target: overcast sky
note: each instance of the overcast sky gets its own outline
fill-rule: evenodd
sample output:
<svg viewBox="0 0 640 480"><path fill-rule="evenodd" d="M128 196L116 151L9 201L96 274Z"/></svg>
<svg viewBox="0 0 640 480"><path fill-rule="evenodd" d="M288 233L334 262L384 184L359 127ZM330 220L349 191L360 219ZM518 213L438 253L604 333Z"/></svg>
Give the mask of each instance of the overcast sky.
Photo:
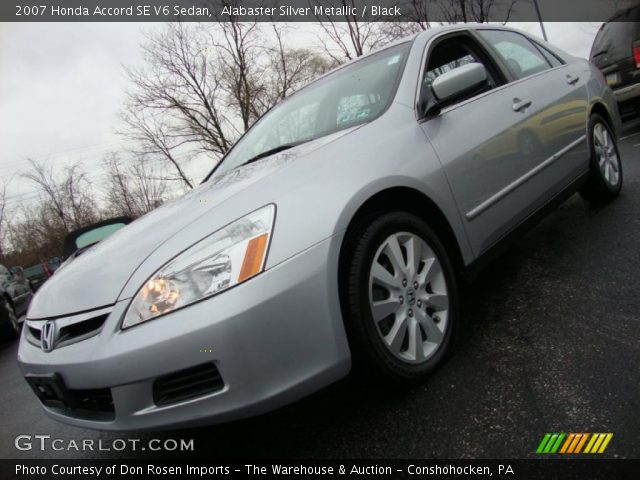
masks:
<svg viewBox="0 0 640 480"><path fill-rule="evenodd" d="M11 205L37 196L31 186L19 177L19 172L24 171L27 157L61 164L81 161L96 182L100 179L99 163L107 152L117 150L122 142L115 132L118 126L118 113L128 84L122 69L122 65L137 65L141 63L140 45L145 30L161 28L159 24L113 23L0 23L0 180L11 180L8 191ZM545 23L550 41L573 55L587 57L599 23ZM313 43L315 38L312 23L298 23L288 39L291 45L300 46ZM515 23L511 25L541 36L538 23Z"/></svg>

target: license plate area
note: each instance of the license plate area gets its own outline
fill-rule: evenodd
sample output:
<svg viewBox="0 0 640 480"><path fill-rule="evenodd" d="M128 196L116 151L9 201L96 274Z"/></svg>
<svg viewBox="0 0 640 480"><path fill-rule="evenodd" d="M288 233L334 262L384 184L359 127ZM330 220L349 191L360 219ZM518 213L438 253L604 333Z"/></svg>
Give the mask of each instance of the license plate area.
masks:
<svg viewBox="0 0 640 480"><path fill-rule="evenodd" d="M614 73L606 75L606 81L608 85L608 86L612 87L620 83L620 74L618 73Z"/></svg>
<svg viewBox="0 0 640 480"><path fill-rule="evenodd" d="M54 373L52 374L26 374L25 377L31 388L45 406L60 409L71 409L75 407L72 399L62 380L58 374Z"/></svg>

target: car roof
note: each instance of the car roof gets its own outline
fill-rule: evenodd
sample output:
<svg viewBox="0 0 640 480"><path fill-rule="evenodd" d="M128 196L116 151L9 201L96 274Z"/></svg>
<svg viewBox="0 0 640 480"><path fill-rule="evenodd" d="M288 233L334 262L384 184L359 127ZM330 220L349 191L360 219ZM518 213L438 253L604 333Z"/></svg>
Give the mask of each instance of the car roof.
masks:
<svg viewBox="0 0 640 480"><path fill-rule="evenodd" d="M471 22L469 23L461 23L436 27L424 31L417 34L416 37L429 37L438 35L445 32L451 32L467 30L501 30L514 32L530 37L535 37L535 35L532 36L530 33L523 30L498 24L479 23ZM410 36L405 38L411 38Z"/></svg>

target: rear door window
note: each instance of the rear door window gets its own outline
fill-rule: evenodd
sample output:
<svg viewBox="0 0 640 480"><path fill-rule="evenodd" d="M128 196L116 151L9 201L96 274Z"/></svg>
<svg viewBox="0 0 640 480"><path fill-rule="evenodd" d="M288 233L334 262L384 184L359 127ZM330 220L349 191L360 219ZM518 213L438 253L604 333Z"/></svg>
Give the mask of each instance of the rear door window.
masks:
<svg viewBox="0 0 640 480"><path fill-rule="evenodd" d="M561 60L553 53L542 45L536 42L533 42L534 44L553 68L560 66L565 63Z"/></svg>
<svg viewBox="0 0 640 480"><path fill-rule="evenodd" d="M522 79L541 72L550 69L551 65L542 53L524 36L514 32L498 30L479 30L478 32L495 50L497 54L504 62L512 75L517 79Z"/></svg>

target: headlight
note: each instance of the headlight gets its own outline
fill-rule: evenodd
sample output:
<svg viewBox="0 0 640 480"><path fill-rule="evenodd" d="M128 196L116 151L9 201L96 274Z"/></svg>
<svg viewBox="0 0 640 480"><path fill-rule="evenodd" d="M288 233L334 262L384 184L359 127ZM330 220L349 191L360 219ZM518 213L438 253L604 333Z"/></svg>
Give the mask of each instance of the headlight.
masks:
<svg viewBox="0 0 640 480"><path fill-rule="evenodd" d="M129 306L122 325L123 329L149 320L216 294L243 282L261 272L264 266L275 215L275 205L268 205L230 224L193 245L172 259L153 275L138 292Z"/></svg>

